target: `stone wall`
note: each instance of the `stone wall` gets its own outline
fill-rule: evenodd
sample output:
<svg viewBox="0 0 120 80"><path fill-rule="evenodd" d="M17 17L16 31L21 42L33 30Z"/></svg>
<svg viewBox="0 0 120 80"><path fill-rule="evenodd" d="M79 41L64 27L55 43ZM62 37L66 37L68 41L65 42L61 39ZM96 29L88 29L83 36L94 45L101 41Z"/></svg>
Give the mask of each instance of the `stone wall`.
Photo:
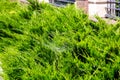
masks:
<svg viewBox="0 0 120 80"><path fill-rule="evenodd" d="M76 3L75 3L78 8L81 8L85 10L85 12L86 12L91 16L97 15L101 17L105 17L105 16L107 13L106 9L107 5L107 0L76 0Z"/></svg>
<svg viewBox="0 0 120 80"><path fill-rule="evenodd" d="M76 0L75 4L77 8L81 8L82 9L86 12L84 13L88 13L88 0Z"/></svg>
<svg viewBox="0 0 120 80"><path fill-rule="evenodd" d="M101 17L105 17L106 13L107 15L107 9L106 11L107 5L107 0L89 0L89 6L88 4L89 8L89 15L93 16L91 15L97 15Z"/></svg>

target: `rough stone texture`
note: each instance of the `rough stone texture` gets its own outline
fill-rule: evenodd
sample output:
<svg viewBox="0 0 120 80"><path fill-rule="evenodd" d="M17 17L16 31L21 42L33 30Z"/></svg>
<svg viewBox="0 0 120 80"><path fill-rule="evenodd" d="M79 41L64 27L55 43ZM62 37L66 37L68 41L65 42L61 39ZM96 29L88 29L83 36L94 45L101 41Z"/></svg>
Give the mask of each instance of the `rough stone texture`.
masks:
<svg viewBox="0 0 120 80"><path fill-rule="evenodd" d="M82 9L87 13L88 13L88 0L76 0L76 3L75 4L77 8L81 8Z"/></svg>

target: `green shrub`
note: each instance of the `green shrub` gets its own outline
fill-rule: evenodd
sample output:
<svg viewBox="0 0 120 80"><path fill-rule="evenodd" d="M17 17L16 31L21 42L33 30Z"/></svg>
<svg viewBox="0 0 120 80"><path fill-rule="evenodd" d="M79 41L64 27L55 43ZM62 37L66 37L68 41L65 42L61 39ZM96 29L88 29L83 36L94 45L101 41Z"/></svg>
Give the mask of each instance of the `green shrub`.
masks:
<svg viewBox="0 0 120 80"><path fill-rule="evenodd" d="M23 4L12 2L0 1L0 5L4 5L6 6L1 6L0 11L0 60L2 63L2 67L4 72L2 76L6 80L109 80L120 79L120 38L119 39L120 33L120 29L119 27L120 23L113 25L106 24L104 20L98 18L98 22L94 22L88 19L88 15L84 14L81 10L76 10L73 5L69 5L63 8L53 6L44 3L30 2L31 3L23 7Z"/></svg>

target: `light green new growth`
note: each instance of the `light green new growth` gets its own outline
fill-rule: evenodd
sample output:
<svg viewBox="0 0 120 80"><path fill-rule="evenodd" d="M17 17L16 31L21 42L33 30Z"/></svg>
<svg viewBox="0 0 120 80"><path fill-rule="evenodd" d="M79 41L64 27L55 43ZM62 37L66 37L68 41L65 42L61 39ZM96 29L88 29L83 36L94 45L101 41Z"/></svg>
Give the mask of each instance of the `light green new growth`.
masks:
<svg viewBox="0 0 120 80"><path fill-rule="evenodd" d="M56 7L48 4L42 3L37 3L31 2L28 4L24 4L13 2L6 0L0 0L0 62L2 62L1 66L4 72L2 76L5 80L116 80L120 80L120 27L120 23L112 25L106 24L104 20L98 18L98 22L94 22L88 19L88 16L80 10L76 10L74 6L70 5L63 8Z"/></svg>

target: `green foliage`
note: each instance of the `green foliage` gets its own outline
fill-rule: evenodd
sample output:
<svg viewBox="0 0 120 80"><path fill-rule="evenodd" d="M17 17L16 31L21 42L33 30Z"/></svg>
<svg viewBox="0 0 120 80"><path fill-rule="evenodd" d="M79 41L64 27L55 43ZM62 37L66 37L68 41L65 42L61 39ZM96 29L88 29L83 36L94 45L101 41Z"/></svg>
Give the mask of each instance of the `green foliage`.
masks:
<svg viewBox="0 0 120 80"><path fill-rule="evenodd" d="M4 73L2 76L6 80L115 80L113 79L119 80L120 78L120 26L120 22L114 25L110 25L106 24L103 20L98 17L98 22L94 22L88 19L88 16L80 10L76 10L73 5L69 5L64 8L60 8L52 6L48 4L43 3L31 2L27 5L23 6L23 4L18 3L14 2L0 1L0 5L4 5L0 9L0 61L2 62L2 66ZM33 0L28 0L31 1Z"/></svg>

